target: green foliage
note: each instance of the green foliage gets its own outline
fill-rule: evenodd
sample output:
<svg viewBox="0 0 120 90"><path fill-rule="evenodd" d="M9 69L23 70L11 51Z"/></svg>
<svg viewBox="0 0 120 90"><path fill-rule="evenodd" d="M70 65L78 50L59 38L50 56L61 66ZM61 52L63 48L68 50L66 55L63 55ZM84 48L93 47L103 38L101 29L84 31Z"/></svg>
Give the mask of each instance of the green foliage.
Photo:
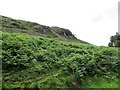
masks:
<svg viewBox="0 0 120 90"><path fill-rule="evenodd" d="M76 87L84 87L84 81L86 77L110 77L117 76L118 69L117 69L119 61L118 60L117 55L118 51L117 48L109 47L100 47L88 44L65 42L48 38L44 38L39 36L26 35L28 34L10 33L2 32L2 56L3 76L3 88L46 88L61 87L65 88Z"/></svg>
<svg viewBox="0 0 120 90"><path fill-rule="evenodd" d="M100 90L102 90L106 88L108 90L112 89L112 90L118 89L119 88L118 85L116 83L119 83L118 78L117 77L110 77L111 79L108 78L106 77L106 79L103 78L103 77L92 77L93 78L89 77L84 80L85 82L84 83L87 83L87 86L84 86L84 88L95 88L96 89L96 88L100 88ZM86 82L86 81L88 81ZM113 89L114 88L114 89ZM98 90L98 89L97 90Z"/></svg>
<svg viewBox="0 0 120 90"><path fill-rule="evenodd" d="M120 47L120 37L119 33L116 33L116 35L110 37L110 41L108 45L108 46L113 47Z"/></svg>

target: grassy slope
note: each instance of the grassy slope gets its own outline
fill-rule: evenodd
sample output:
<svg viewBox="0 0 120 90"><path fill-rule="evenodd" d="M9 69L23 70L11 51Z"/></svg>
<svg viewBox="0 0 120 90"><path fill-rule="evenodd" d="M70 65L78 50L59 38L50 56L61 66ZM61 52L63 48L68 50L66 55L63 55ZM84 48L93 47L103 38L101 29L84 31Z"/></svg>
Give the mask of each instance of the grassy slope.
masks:
<svg viewBox="0 0 120 90"><path fill-rule="evenodd" d="M46 37L53 38L65 41L78 42L83 43L87 43L87 42L77 39L72 33L72 32L67 29L56 27L51 27L43 25L38 24L38 23L26 21L20 20L16 20L8 17L2 16L0 18L0 22L3 22L1 23L0 24L1 27L2 25L2 31L4 31L14 33L14 32L19 33L28 33L26 34L41 36Z"/></svg>
<svg viewBox="0 0 120 90"><path fill-rule="evenodd" d="M96 88L106 88L117 88L118 84L117 77L118 68L117 70L118 65L117 48L107 47L102 47L104 46L98 47L93 45L87 44L75 43L59 41L58 40L46 38L38 36L32 36L25 34L13 33L9 33L3 32L2 35L2 46L3 52L2 50L3 77L3 88L51 88L55 87L68 88L72 87L81 88L87 87L88 89L89 87ZM97 80L101 81L98 84ZM97 84L95 83L93 82L97 82ZM104 83L101 82L104 81Z"/></svg>

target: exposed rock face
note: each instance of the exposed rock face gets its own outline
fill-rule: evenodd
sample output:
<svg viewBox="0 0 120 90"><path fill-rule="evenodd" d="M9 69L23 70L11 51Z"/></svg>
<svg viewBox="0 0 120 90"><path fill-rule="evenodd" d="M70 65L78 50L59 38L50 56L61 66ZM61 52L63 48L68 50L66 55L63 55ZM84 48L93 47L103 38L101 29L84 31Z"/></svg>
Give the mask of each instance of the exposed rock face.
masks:
<svg viewBox="0 0 120 90"><path fill-rule="evenodd" d="M65 37L66 38L78 39L71 33L73 32L71 32L67 29L56 27L51 27L51 31L52 30L61 36Z"/></svg>

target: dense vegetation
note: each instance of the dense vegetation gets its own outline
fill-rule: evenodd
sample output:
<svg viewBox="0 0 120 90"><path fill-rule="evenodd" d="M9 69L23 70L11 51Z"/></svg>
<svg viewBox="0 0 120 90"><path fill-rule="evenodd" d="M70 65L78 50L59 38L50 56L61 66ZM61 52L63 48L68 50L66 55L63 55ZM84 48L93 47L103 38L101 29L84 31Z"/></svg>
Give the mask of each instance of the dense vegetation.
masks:
<svg viewBox="0 0 120 90"><path fill-rule="evenodd" d="M60 41L55 39L45 38L46 37L35 36L19 33L12 33L2 32L2 53L3 79L3 89L6 88L59 88L86 88L84 87L91 88L104 88L102 87L111 88L117 88L118 86L118 78L117 80L118 74L118 63L119 65L118 56L118 49L113 47L106 47L100 46L100 47L88 44L77 43Z"/></svg>
<svg viewBox="0 0 120 90"><path fill-rule="evenodd" d="M108 46L113 47L120 47L120 34L118 33L116 33L116 35L110 37L110 41L108 45Z"/></svg>
<svg viewBox="0 0 120 90"><path fill-rule="evenodd" d="M0 34L1 40L0 40L2 48L1 47L2 53L2 88L6 90L7 89L19 88L20 89L28 89L34 88L35 90L40 89L46 89L61 88L65 88L63 89L70 88L117 88L119 84L118 78L119 66L120 62L118 58L119 55L117 47L109 47L99 46L99 47L78 39L67 29L65 29L57 27L51 27L38 24L37 23L20 20L16 20L8 17L1 16L0 21Z"/></svg>

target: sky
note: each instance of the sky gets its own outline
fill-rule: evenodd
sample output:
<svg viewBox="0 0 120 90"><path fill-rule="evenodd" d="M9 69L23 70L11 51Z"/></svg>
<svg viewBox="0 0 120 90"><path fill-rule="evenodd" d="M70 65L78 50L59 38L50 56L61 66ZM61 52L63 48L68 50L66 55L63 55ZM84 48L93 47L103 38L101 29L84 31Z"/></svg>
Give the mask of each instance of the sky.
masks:
<svg viewBox="0 0 120 90"><path fill-rule="evenodd" d="M63 28L69 29L77 38L88 42L95 45L100 46L107 46L110 40L109 38L113 35L115 35L118 30L118 1L120 0L0 0L0 15L7 16L15 19L19 19L29 21L36 22L43 25L50 26L57 26Z"/></svg>

